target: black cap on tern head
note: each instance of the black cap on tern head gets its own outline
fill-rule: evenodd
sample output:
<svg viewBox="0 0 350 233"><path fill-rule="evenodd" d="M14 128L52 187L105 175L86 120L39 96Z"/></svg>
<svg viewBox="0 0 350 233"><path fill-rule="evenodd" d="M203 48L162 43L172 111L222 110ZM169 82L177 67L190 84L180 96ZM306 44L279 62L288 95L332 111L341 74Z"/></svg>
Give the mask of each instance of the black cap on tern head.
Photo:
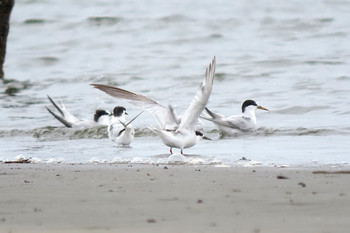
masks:
<svg viewBox="0 0 350 233"><path fill-rule="evenodd" d="M122 115L126 110L124 107L120 106L116 106L113 111L113 115L116 117L118 117Z"/></svg>
<svg viewBox="0 0 350 233"><path fill-rule="evenodd" d="M196 136L200 136L203 137L204 136L202 132L198 131L196 131L195 130Z"/></svg>
<svg viewBox="0 0 350 233"><path fill-rule="evenodd" d="M211 139L205 136L204 135L203 133L199 131L195 131L196 136L198 136L205 140L211 140Z"/></svg>
<svg viewBox="0 0 350 233"><path fill-rule="evenodd" d="M109 115L109 113L105 110L97 109L94 115L94 121L97 122L98 122L99 118L104 115Z"/></svg>
<svg viewBox="0 0 350 233"><path fill-rule="evenodd" d="M252 105L253 106L258 106L256 102L253 100L246 100L242 105L242 113L246 112L245 111L245 108Z"/></svg>

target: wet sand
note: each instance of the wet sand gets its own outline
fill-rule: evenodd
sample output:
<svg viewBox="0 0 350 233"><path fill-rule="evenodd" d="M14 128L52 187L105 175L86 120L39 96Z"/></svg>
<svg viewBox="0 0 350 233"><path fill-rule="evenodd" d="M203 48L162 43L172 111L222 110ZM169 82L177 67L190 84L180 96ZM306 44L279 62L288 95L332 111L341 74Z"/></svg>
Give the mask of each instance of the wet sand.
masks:
<svg viewBox="0 0 350 233"><path fill-rule="evenodd" d="M262 167L244 168L240 167L220 168L209 166L139 165L80 164L0 164L0 185L1 189L0 200L0 232L12 233L21 232L241 232L261 233L266 232L348 232L350 228L350 176L349 167L335 168L329 166L314 168L276 168Z"/></svg>

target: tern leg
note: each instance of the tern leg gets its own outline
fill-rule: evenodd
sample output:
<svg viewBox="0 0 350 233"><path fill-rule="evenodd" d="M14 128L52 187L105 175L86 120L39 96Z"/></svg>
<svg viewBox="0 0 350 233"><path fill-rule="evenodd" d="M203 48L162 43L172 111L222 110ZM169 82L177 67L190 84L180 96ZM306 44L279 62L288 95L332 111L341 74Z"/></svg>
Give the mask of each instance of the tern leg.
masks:
<svg viewBox="0 0 350 233"><path fill-rule="evenodd" d="M183 149L181 149L181 154L184 155L183 153Z"/></svg>
<svg viewBox="0 0 350 233"><path fill-rule="evenodd" d="M172 149L172 147L170 147L170 154L172 155L173 154Z"/></svg>

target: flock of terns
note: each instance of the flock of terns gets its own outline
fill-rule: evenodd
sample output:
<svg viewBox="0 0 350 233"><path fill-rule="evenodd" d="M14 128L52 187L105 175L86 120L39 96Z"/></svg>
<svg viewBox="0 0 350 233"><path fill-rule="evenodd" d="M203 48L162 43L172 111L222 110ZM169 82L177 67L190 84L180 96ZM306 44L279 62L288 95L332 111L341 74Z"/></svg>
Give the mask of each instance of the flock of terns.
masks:
<svg viewBox="0 0 350 233"><path fill-rule="evenodd" d="M267 109L259 105L253 100L246 100L242 105L242 115L224 116L209 110L206 106L212 91L215 74L216 64L215 56L212 61L206 69L205 77L186 111L181 116L177 115L171 105L166 107L156 101L145 96L138 94L116 87L99 84L90 84L94 87L104 92L113 97L125 100L131 104L151 113L157 122L160 128L148 127L159 136L164 144L170 148L170 154L173 154L172 149L177 148L181 150L181 154L183 154L183 149L194 146L200 139L209 139L196 129L199 118L213 122L223 134L230 135L240 131L247 131L255 129L256 121L255 110L258 109L269 111ZM109 138L116 143L120 145L127 146L131 143L134 137L135 131L131 123L140 116L141 112L128 121L126 118L127 113L125 108L121 106L114 107L112 114L105 110L96 110L93 120L78 119L70 113L62 103L60 105L56 103L48 96L50 101L59 113L57 113L49 108L47 109L54 117L67 127L102 125L108 126L107 130ZM205 116L200 115L205 111Z"/></svg>

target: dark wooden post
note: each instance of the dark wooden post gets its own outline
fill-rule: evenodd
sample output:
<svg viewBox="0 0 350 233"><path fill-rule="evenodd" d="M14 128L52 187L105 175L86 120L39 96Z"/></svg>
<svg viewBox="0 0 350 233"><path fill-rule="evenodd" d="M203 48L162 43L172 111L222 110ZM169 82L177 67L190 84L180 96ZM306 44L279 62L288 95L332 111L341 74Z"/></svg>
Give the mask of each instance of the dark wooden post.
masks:
<svg viewBox="0 0 350 233"><path fill-rule="evenodd" d="M14 0L0 0L0 79L4 79L3 65L5 60L6 50L6 46L7 38L9 30L9 26L10 14L14 4Z"/></svg>

